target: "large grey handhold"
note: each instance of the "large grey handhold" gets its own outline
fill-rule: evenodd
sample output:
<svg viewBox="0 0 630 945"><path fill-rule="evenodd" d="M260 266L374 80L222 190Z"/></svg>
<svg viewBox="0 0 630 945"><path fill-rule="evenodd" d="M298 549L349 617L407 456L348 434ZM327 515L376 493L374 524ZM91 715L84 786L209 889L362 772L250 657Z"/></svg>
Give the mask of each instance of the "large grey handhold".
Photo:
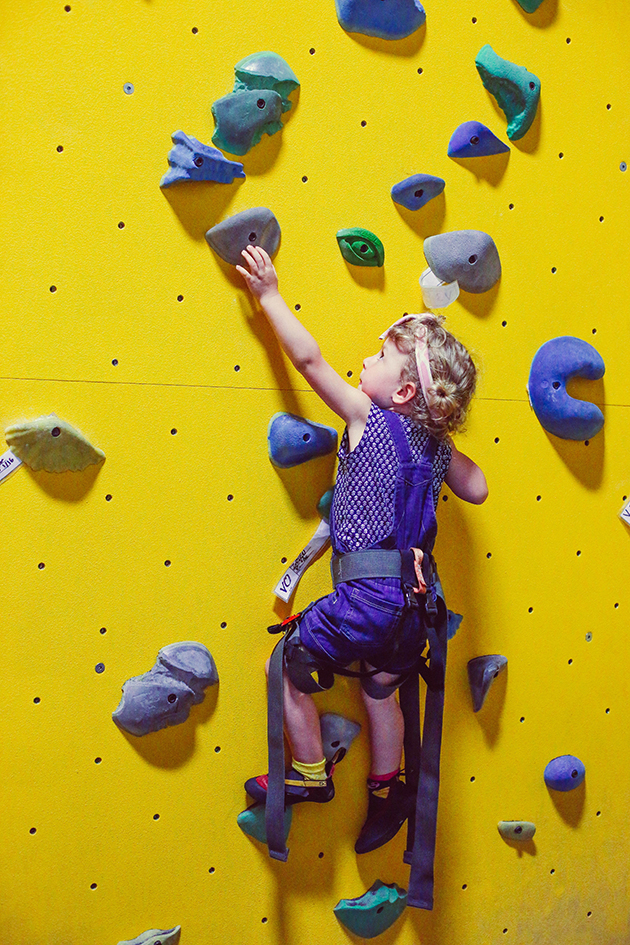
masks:
<svg viewBox="0 0 630 945"><path fill-rule="evenodd" d="M245 178L242 163L228 160L218 149L210 147L178 130L172 136L173 146L168 156L169 169L160 182L160 187L165 188L179 182L190 181L212 181L222 183L232 183L235 177Z"/></svg>
<svg viewBox="0 0 630 945"><path fill-rule="evenodd" d="M361 730L361 725L335 713L324 713L320 718L321 732L325 758L329 762L339 749L343 749L346 754L350 746Z"/></svg>
<svg viewBox="0 0 630 945"><path fill-rule="evenodd" d="M481 293L487 291L494 286L501 276L501 264L496 246L492 238L486 232L475 230L459 230L428 237L424 242L424 254L431 269L439 279L446 283L457 281L463 290L473 293Z"/></svg>
<svg viewBox="0 0 630 945"><path fill-rule="evenodd" d="M119 941L118 945L175 945L179 942L181 930L181 926L178 925L170 929L166 930L152 929L145 932L132 940Z"/></svg>
<svg viewBox="0 0 630 945"><path fill-rule="evenodd" d="M255 207L236 214L219 223L206 232L205 237L211 248L223 259L233 265L243 264L242 250L249 244L260 246L272 257L278 249L281 232L277 219L269 209L262 207Z"/></svg>
<svg viewBox="0 0 630 945"><path fill-rule="evenodd" d="M288 111L292 105L288 98L291 92L299 86L299 80L286 61L276 53L269 51L250 54L235 65L235 80L234 91L268 89L276 92L282 97L282 112Z"/></svg>
<svg viewBox="0 0 630 945"><path fill-rule="evenodd" d="M474 712L478 712L483 705L490 687L495 678L507 667L507 657L495 654L477 657L469 661L467 667Z"/></svg>
<svg viewBox="0 0 630 945"><path fill-rule="evenodd" d="M282 99L278 93L272 90L259 90L232 92L214 102L212 106L212 112L216 125L212 140L216 146L232 154L244 155L261 140L263 134L272 135L281 129Z"/></svg>
<svg viewBox="0 0 630 945"><path fill-rule="evenodd" d="M180 724L188 718L192 706L203 701L205 688L218 682L218 674L211 654L203 644L190 641L168 645L161 650L152 669L140 676L133 677L123 684L121 701L112 716L117 725L132 735L142 736L169 726Z"/></svg>

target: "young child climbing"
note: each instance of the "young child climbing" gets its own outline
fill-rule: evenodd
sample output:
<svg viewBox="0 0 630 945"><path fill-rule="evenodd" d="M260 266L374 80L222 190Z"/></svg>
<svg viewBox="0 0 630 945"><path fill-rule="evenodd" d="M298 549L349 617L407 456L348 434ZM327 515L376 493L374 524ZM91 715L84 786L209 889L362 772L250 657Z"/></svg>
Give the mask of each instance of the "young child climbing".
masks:
<svg viewBox="0 0 630 945"><path fill-rule="evenodd" d="M325 761L318 712L308 686L301 686L293 666L335 671L358 661L369 675L362 678L362 694L369 721L372 769L368 779L368 815L356 845L357 852L369 852L392 838L410 813L414 802L401 775L404 723L395 690L418 665L426 640L417 606L426 590L422 568L423 557L431 553L436 534L435 508L443 481L460 499L480 505L487 497L487 483L480 468L454 446L449 436L462 427L476 384L476 370L467 349L442 326L443 318L429 314L405 316L384 332L381 350L364 360L358 388L348 383L325 361L315 340L290 310L279 293L276 270L264 249L249 245L242 255L245 266L236 266L271 325L284 352L320 398L345 422L331 515L331 538L336 589L304 610L286 644L283 682L285 727L294 760L285 780L285 803L326 802L334 797L332 766ZM401 579L401 555L391 551L409 552L416 581L414 600ZM247 780L246 791L257 801L266 802L268 779L265 775ZM366 572L366 550L382 552L379 559L371 558Z"/></svg>

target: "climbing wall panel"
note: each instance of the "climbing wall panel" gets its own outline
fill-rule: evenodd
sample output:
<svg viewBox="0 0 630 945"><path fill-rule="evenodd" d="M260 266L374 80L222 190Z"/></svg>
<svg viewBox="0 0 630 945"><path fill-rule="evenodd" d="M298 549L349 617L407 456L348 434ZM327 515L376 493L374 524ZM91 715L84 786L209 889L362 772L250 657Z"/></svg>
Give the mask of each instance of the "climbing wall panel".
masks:
<svg viewBox="0 0 630 945"><path fill-rule="evenodd" d="M236 826L246 778L266 769L264 661L273 643L264 628L290 611L271 596L274 584L317 527L316 502L334 479L333 457L278 471L267 459L267 422L280 409L342 428L283 357L236 274L209 251L203 233L230 214L258 205L271 207L283 228L277 266L285 298L316 336L332 365L353 383L381 331L404 312L421 310L422 239L437 232L476 227L494 236L504 267L500 284L484 296L462 295L444 314L481 365L479 395L459 446L485 468L491 493L484 507L465 506L445 489L439 505L438 561L449 604L465 618L450 647L434 912L408 910L381 942L619 945L628 941L629 888L622 850L629 844L627 746L628 531L616 515L630 494L625 294L628 265L628 8L618 0L588 6L547 0L530 16L513 0L427 2L427 28L394 44L342 32L331 2L202 4L197 0L24 0L3 10L0 49L6 155L1 176L3 343L0 352L1 426L54 411L81 429L108 459L78 475L18 472L0 484L5 713L0 808L5 851L0 864L0 945L115 944L150 928L182 925L182 945L230 942L282 945L348 941L331 910L339 899L360 896L377 879L407 887L403 837L359 859L352 849L365 812L364 780L369 768L365 723L355 682L341 679L319 704L362 722L363 731L334 777L338 796L328 807L296 809L287 864L275 862ZM243 157L247 180L158 189L176 129L211 143L211 103L232 88L234 63L263 48L282 54L302 82L282 130ZM182 725L140 738L124 735L111 720L124 680L149 670L161 646L189 638L206 644L216 660L221 681ZM541 430L525 391L531 358L542 342L567 333L595 344L608 368L602 382L573 382L572 392L600 404L605 429L588 443L560 441ZM483 44L541 77L543 98L533 127L505 159L470 168L445 156L449 136L462 121L478 119L505 141L505 119L481 84L473 60ZM341 259L334 233L350 225L370 228L385 244L384 270L354 270ZM446 179L445 195L415 214L391 203L391 184L421 170ZM510 662L477 715L472 712L465 664L486 653L502 653ZM588 770L583 787L559 799L543 785L546 762L565 752L580 756ZM304 576L291 610L328 591L326 557ZM495 825L511 818L536 822L536 837L523 847L502 841Z"/></svg>

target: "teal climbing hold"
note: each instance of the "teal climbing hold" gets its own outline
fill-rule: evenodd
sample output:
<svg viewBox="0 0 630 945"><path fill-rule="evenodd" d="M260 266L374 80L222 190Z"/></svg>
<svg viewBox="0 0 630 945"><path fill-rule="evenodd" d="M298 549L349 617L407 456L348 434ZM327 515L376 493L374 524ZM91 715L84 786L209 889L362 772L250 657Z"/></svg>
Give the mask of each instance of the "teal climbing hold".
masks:
<svg viewBox="0 0 630 945"><path fill-rule="evenodd" d="M330 489L322 496L317 505L317 510L322 519L328 522L330 518L333 493L333 489Z"/></svg>
<svg viewBox="0 0 630 945"><path fill-rule="evenodd" d="M498 829L501 836L506 840L525 842L533 838L536 831L536 827L534 823L523 821L502 821L498 823Z"/></svg>
<svg viewBox="0 0 630 945"><path fill-rule="evenodd" d="M524 11L531 14L535 12L544 0L518 0L518 2Z"/></svg>
<svg viewBox="0 0 630 945"><path fill-rule="evenodd" d="M540 79L526 69L498 56L489 44L485 44L477 55L475 63L485 88L493 95L508 119L507 135L510 140L518 140L524 136L533 122L539 102L541 86Z"/></svg>
<svg viewBox="0 0 630 945"><path fill-rule="evenodd" d="M383 933L398 919L406 907L408 892L395 884L385 884L378 879L364 895L355 899L341 899L333 910L338 919L349 931L363 938L373 938Z"/></svg>
<svg viewBox="0 0 630 945"><path fill-rule="evenodd" d="M231 154L244 155L261 140L263 134L273 135L281 129L282 98L278 93L272 90L263 89L258 91L249 91L231 92L213 103L212 112L216 126L212 139L214 145Z"/></svg>
<svg viewBox="0 0 630 945"><path fill-rule="evenodd" d="M282 112L288 111L292 105L288 98L292 91L299 87L300 83L297 77L286 61L276 53L267 51L252 54L241 60L235 67L235 83L233 92L246 91L253 91L261 89L271 90L279 94L282 100Z"/></svg>
<svg viewBox="0 0 630 945"><path fill-rule="evenodd" d="M469 661L467 667L474 712L478 712L482 707L488 692L494 680L507 666L507 658L501 655L494 654L475 658Z"/></svg>
<svg viewBox="0 0 630 945"><path fill-rule="evenodd" d="M341 253L345 260L355 266L372 267L381 267L384 263L384 247L379 238L373 233L366 229L355 227L338 231L336 237Z"/></svg>
<svg viewBox="0 0 630 945"><path fill-rule="evenodd" d="M256 803L240 813L237 817L237 823L240 828L246 835L250 836L263 844L267 844L265 813L266 809L264 804L260 803ZM285 808L284 818L285 845L288 838L292 822L293 807L290 805Z"/></svg>
<svg viewBox="0 0 630 945"><path fill-rule="evenodd" d="M289 468L335 451L337 444L337 431L333 428L284 412L278 412L272 416L268 430L268 442L269 458L274 465L281 468Z"/></svg>

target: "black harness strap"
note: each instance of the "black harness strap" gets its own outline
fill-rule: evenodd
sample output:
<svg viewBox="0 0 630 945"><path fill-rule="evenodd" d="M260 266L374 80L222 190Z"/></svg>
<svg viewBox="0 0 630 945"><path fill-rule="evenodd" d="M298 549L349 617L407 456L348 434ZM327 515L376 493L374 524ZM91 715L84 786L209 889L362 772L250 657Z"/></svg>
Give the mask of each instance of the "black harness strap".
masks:
<svg viewBox="0 0 630 945"><path fill-rule="evenodd" d="M286 846L284 830L285 787L285 766L283 716L283 675L285 634L283 634L272 653L269 666L268 686L268 780L265 819L267 843L270 857L283 861L287 860L289 851Z"/></svg>

